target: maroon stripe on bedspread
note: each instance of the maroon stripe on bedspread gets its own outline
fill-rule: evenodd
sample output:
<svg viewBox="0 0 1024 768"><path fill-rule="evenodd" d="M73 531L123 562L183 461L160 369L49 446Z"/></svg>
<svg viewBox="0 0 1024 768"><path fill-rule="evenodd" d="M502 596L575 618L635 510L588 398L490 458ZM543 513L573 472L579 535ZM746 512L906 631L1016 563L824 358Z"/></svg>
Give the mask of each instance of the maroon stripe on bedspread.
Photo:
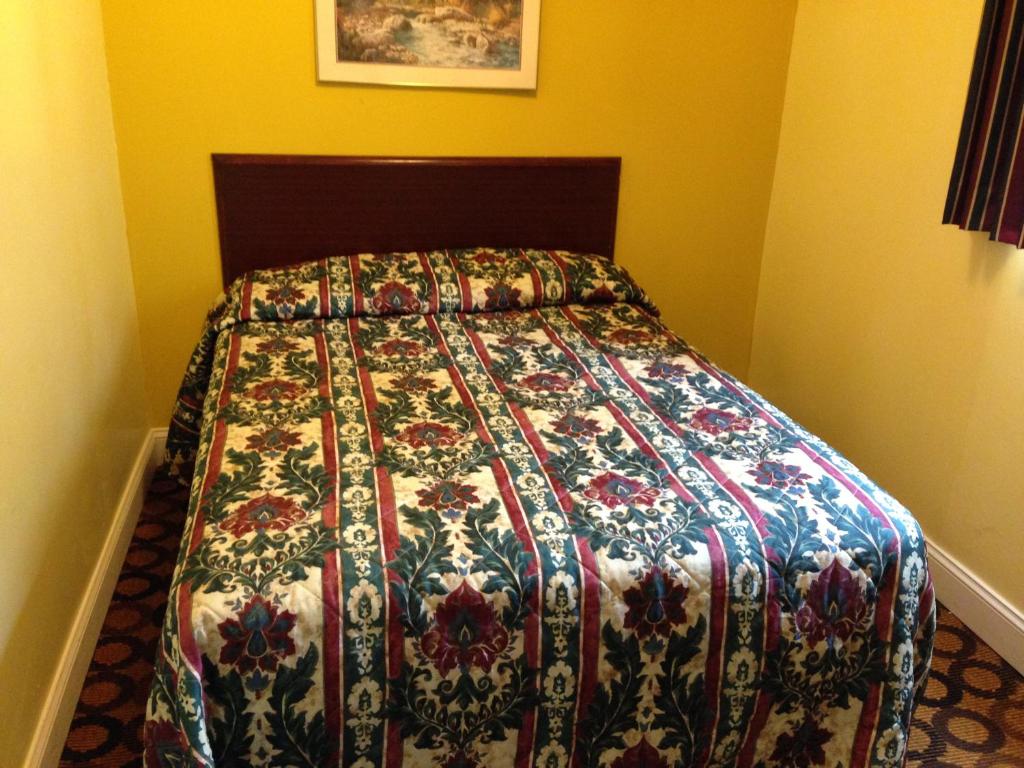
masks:
<svg viewBox="0 0 1024 768"><path fill-rule="evenodd" d="M379 526L383 547L384 562L390 562L394 557L399 545L399 538L395 494L391 475L384 466L377 464L375 474L377 486ZM371 444L376 459L383 450L383 436L377 423L375 413L378 403L372 379L367 368L364 364L365 352L359 342L358 335L360 321L356 318L349 318L349 331L356 358L358 375L368 417L367 421ZM390 573L387 578L388 592L386 603L386 636L387 678L390 680L399 677L404 659L404 632L399 616L399 606L391 585L399 577ZM389 768L398 768L403 761L401 725L397 720L390 719L386 726L385 765Z"/></svg>
<svg viewBox="0 0 1024 768"><path fill-rule="evenodd" d="M668 465L660 454L616 403L609 399L604 402L604 407L623 430L644 454L658 463L659 467L665 471L672 490L687 503L693 504L698 501L685 486L672 467ZM595 392L602 392L601 387L574 350L569 346L547 322L539 312L533 312L542 323L546 334L553 344L559 348L566 357L574 362L581 372L581 377L590 389ZM570 316L572 312L566 311L566 317ZM621 376L621 371L615 369Z"/></svg>
<svg viewBox="0 0 1024 768"><path fill-rule="evenodd" d="M588 540L579 535L576 539L583 576L583 603L580 609L582 625L580 652L580 682L578 707L573 736L573 756L572 765L582 768L578 752L575 752L578 733L581 719L585 717L592 702L597 684L597 672L602 661L600 651L601 596L599 572L596 558Z"/></svg>
<svg viewBox="0 0 1024 768"><path fill-rule="evenodd" d="M728 603L727 566L725 551L717 528L709 526L705 531L708 541L708 549L712 567L711 599L709 608L710 620L710 628L705 678L705 694L709 710L713 713L707 733L704 737L704 745L699 764L704 765L708 764L715 739L720 713L722 666L724 662L726 611Z"/></svg>
<svg viewBox="0 0 1024 768"><path fill-rule="evenodd" d="M742 488L728 477L711 457L696 451L693 456L724 491L737 501L760 536L758 543L764 562L766 558L763 541L767 533L767 526L763 515L754 502ZM649 406L652 413L678 437L682 437L684 430L678 424L652 405L649 393L615 355L603 355L619 376L642 401ZM772 579L765 577L766 595L764 607L764 648L771 648L777 640L780 629L777 618L773 623L769 607L775 598L775 586ZM769 713L771 701L770 697L762 692L758 694L755 715L748 724L747 736L750 742L754 742ZM597 340L587 333L572 311L567 308L563 313L597 350ZM707 749L702 757L706 761L710 753L712 739L708 739ZM762 653L762 670L768 656ZM722 557L726 557L723 546Z"/></svg>
<svg viewBox="0 0 1024 768"><path fill-rule="evenodd" d="M897 552L897 559L891 575L880 590L875 611L875 627L881 641L886 644L890 643L895 607L895 602L902 560L899 533L883 509L841 470L820 454L804 440L799 440L798 444L801 450L816 464L851 493L873 516L895 535L894 542ZM879 713L882 683L871 683L862 711L855 738L851 768L867 764ZM764 419L777 428L786 429L772 414L763 408L752 398L705 361L696 356L694 358L701 367L728 389L748 402ZM880 578L885 579L884 573Z"/></svg>
<svg viewBox="0 0 1024 768"><path fill-rule="evenodd" d="M883 690L882 684L876 682L871 685L860 719L854 745L854 751L850 767L865 766L870 762L870 753L877 726ZM891 632L895 607L894 603L898 592L897 587L902 560L899 552L890 577L878 597L875 616L875 625L882 642L888 645L891 641ZM898 535L894 543L899 550ZM890 522L889 529L894 530Z"/></svg>
<svg viewBox="0 0 1024 768"><path fill-rule="evenodd" d="M539 566L539 554L520 502L514 490L504 461L499 455L489 463L514 531L522 546L533 555L527 574L537 576L538 584L531 597L529 613L525 620L524 643L528 665L535 671L535 686L540 664L540 596L544 593ZM484 444L496 445L470 392L457 365L453 361L447 368L448 374L463 404L473 411L476 433ZM535 707L525 711L517 743L516 766L528 766L531 762L536 714ZM435 338L438 351L449 359L454 359L434 316L426 316L425 321Z"/></svg>
<svg viewBox="0 0 1024 768"><path fill-rule="evenodd" d="M724 656L726 612L728 601L728 564L725 549L714 526L710 525L703 529L708 539L708 551L711 568L711 594L709 604L709 637L705 673L705 692L712 715L709 729L703 740L704 745L699 764L706 764L710 756L718 723L721 693L721 672ZM688 503L696 503L697 499L686 489L677 475L654 448L648 443L616 405L609 401L608 410L619 414L620 423L643 451L656 460L667 470L673 490ZM603 352L597 339L587 332L574 312L566 305L558 310L605 360L624 383L636 382L616 356ZM573 351L550 329L548 335L553 335L557 343L583 367L585 378L596 385L592 376ZM646 392L640 397L645 399Z"/></svg>
<svg viewBox="0 0 1024 768"><path fill-rule="evenodd" d="M328 765L340 764L342 717L340 668L341 618L339 607L340 589L337 551L333 549L325 553L322 572L324 687L325 717L329 752ZM320 373L319 394L331 404L321 415L324 468L331 481L331 489L322 512L323 523L338 540L338 470L336 429L331 382L331 367L323 327L321 323L315 338L317 359ZM326 288L324 276L321 287L322 295Z"/></svg>
<svg viewBox="0 0 1024 768"><path fill-rule="evenodd" d="M488 373L489 378L495 387L506 399L505 403L520 429L538 462L543 466L549 461L549 454L543 442L538 435L532 422L520 404L508 397L509 389L505 382L491 373L492 360L483 341L477 332L461 320L465 317L459 319L463 330ZM572 514L573 502L570 494L555 477L545 472L545 477L563 512L567 518ZM580 654L581 670L579 675L581 690L583 678L589 674L593 682L598 661L596 653ZM593 555L588 549L590 571L583 571L584 591L587 577L593 580L596 588L597 577L593 571L595 567ZM572 538L578 562L584 563L584 555L581 541L576 537ZM596 643L598 613L595 613L593 624L594 642ZM583 698L581 693L577 698L578 702ZM538 601L541 590L537 589Z"/></svg>
<svg viewBox="0 0 1024 768"><path fill-rule="evenodd" d="M240 315L242 321L251 321L252 313L251 309L252 305L252 292L253 286L252 284L253 278L251 274L247 274L243 279L242 292L242 303Z"/></svg>
<svg viewBox="0 0 1024 768"><path fill-rule="evenodd" d="M543 289L542 278L538 268L534 263L530 262L529 273L533 291L533 300L532 305L535 307L540 307L544 305L545 298ZM525 252L519 251L522 258L526 259Z"/></svg>
<svg viewBox="0 0 1024 768"><path fill-rule="evenodd" d="M705 454L697 452L693 456L731 497L741 505L756 530L759 537L757 542L765 568L764 577L765 592L762 613L763 622L761 663L758 678L763 679L770 651L776 647L781 630L779 613L771 609L778 599L776 582L767 571L767 554L764 547L764 540L768 534L767 524L763 515L749 495L736 483L728 477L713 459ZM746 752L752 762L756 742L770 712L773 697L763 691L757 692L752 714L747 720L740 739L741 751L736 765L742 766L750 764L744 762Z"/></svg>
<svg viewBox="0 0 1024 768"><path fill-rule="evenodd" d="M543 464L548 461L549 455L543 442L538 435L532 422L519 403L507 398L505 403L516 420L526 439L538 460ZM463 328L482 363L489 373L492 363L492 359L478 333L463 323ZM549 475L545 475L559 501L559 505L567 516L572 512L573 503L570 495L557 479ZM491 381L502 395L507 395L509 390L505 382L489 374Z"/></svg>
<svg viewBox="0 0 1024 768"><path fill-rule="evenodd" d="M773 697L762 692L758 698L754 713L748 727L747 738L737 759L737 768L749 768L753 763L759 738L770 715Z"/></svg>
<svg viewBox="0 0 1024 768"><path fill-rule="evenodd" d="M709 525L704 530L708 538L708 551L711 568L711 592L709 604L709 635L705 677L705 690L712 716L710 728L705 738L700 764L707 764L718 721L721 678L725 637L726 610L728 601L728 565L725 550L715 528ZM609 400L605 405L618 423L645 455L657 461L666 472L672 490L687 503L697 503L696 499L685 486L672 468L615 403ZM577 330L600 353L621 379L628 382L631 377L615 356L602 353L595 340L585 331L575 315L568 307L562 307L561 312ZM584 379L591 388L600 391L600 386L572 348L565 343L545 320L544 326L549 337L564 353L579 365Z"/></svg>
<svg viewBox="0 0 1024 768"><path fill-rule="evenodd" d="M694 458L722 488L742 507L751 523L761 537L758 541L764 563L766 559L763 541L768 532L764 516L750 496L736 483L728 477L711 457L695 451ZM678 424L652 405L649 392L629 372L617 357L610 355L603 355L620 377L662 423L678 437L682 437L684 431ZM780 631L778 615L772 620L773 612L768 609L775 599L776 589L774 581L765 574L766 593L764 607L764 649L770 649L777 643ZM759 691L753 717L748 722L747 740L750 746L750 759L752 760L754 743L769 714L772 697ZM567 309L563 313L597 350L597 340L587 333L572 311ZM767 654L762 654L762 673L767 660Z"/></svg>

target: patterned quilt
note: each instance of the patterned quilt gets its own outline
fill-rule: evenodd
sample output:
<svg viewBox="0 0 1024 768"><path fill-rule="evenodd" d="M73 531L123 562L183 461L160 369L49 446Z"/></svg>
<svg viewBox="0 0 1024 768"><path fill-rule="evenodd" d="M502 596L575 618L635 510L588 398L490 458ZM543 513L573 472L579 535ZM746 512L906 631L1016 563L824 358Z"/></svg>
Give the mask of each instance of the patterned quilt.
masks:
<svg viewBox="0 0 1024 768"><path fill-rule="evenodd" d="M475 250L334 258L293 268L252 273L236 282L210 316L183 383L167 446L177 474L192 483L191 505L158 655L145 732L146 765L222 766L469 767L898 766L903 762L911 713L929 667L935 608L922 534L911 515L835 452L666 330L643 293L622 269L603 258L558 252Z"/></svg>

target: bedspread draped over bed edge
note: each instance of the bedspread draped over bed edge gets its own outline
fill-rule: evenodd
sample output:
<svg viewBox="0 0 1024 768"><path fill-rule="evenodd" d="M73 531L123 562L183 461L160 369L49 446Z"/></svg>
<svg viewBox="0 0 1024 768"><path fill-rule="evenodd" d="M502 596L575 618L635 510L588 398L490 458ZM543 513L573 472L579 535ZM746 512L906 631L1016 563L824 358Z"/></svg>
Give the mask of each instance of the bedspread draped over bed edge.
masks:
<svg viewBox="0 0 1024 768"><path fill-rule="evenodd" d="M146 765L401 766L609 766L901 766L913 707L927 673L934 625L934 604L923 537L911 515L835 452L668 332L643 293L622 269L601 257L556 252L472 250L334 258L293 268L252 273L234 283L212 314L185 376L167 443L172 466L193 492L158 656L145 733Z"/></svg>

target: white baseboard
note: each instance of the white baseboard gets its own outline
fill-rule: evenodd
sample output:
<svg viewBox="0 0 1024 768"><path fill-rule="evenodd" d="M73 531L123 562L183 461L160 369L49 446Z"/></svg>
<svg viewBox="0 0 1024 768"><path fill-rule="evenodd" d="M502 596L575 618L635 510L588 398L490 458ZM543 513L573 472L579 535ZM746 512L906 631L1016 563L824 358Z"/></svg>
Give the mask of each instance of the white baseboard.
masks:
<svg viewBox="0 0 1024 768"><path fill-rule="evenodd" d="M155 469L162 462L167 429L152 429L143 439L115 512L110 528L78 609L46 698L44 708L32 738L24 768L51 768L57 766L114 588L129 544L137 524L147 486Z"/></svg>
<svg viewBox="0 0 1024 768"><path fill-rule="evenodd" d="M938 599L1009 664L1024 675L1024 614L965 566L941 547L928 539L929 564Z"/></svg>

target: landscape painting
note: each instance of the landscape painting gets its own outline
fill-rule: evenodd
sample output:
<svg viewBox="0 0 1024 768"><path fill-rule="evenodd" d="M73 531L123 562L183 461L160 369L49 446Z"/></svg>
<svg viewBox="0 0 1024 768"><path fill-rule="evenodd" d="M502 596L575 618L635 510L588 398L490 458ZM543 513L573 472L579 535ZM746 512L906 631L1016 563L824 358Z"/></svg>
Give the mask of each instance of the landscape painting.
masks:
<svg viewBox="0 0 1024 768"><path fill-rule="evenodd" d="M492 88L535 88L540 0L317 0L317 41L320 80L407 85Z"/></svg>

